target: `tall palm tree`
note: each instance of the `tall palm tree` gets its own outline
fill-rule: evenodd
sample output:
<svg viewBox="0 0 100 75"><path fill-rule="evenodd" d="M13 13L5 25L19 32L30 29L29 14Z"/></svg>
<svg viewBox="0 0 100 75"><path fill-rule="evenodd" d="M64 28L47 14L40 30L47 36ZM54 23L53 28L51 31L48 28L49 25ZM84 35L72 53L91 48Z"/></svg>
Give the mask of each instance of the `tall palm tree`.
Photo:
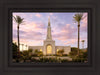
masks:
<svg viewBox="0 0 100 75"><path fill-rule="evenodd" d="M79 13L75 14L73 18L74 18L74 21L78 23L78 57L79 55L79 46L80 42L79 44L80 40L80 23L83 18L83 14L82 13Z"/></svg>
<svg viewBox="0 0 100 75"><path fill-rule="evenodd" d="M18 57L20 54L20 46L19 33L19 29L20 23L21 25L24 21L23 22L24 18L19 17L21 16L15 16L17 17L13 16L15 21L17 24L17 32L18 44Z"/></svg>

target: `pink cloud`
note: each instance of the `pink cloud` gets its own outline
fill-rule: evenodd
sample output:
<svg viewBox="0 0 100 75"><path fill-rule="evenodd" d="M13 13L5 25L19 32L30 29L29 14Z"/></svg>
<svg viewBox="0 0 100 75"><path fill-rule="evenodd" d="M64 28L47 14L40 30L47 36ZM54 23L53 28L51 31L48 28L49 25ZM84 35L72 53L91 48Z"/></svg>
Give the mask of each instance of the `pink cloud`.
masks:
<svg viewBox="0 0 100 75"><path fill-rule="evenodd" d="M28 41L31 40L37 41L38 44L38 41L43 41L45 39L43 38L46 35L44 33L46 33L46 30L45 27L43 23L31 22L26 24L26 25L20 25L20 41L21 41L21 43L23 43L23 39L24 39L24 43L25 41L27 42ZM14 25L13 25L13 37L14 37L13 40L17 40L17 25L15 25L16 23L14 23ZM26 40L28 40L26 41ZM29 43L28 44L29 44Z"/></svg>
<svg viewBox="0 0 100 75"><path fill-rule="evenodd" d="M45 28L44 24L42 23L31 22L29 23L25 24L27 25L22 25L20 26L20 30L22 30L26 32L36 31L37 32L43 31Z"/></svg>
<svg viewBox="0 0 100 75"><path fill-rule="evenodd" d="M68 45L66 44L71 44L69 45L77 43L77 25L75 28L74 26L70 24L67 24L63 26L59 28L60 27L56 28L58 27L54 28L53 29L53 33L52 34L54 39L57 40L55 39L60 40L63 41L61 42L68 41L64 44ZM87 39L87 35L81 35L80 36L80 40L83 39ZM81 26L81 31L85 31L87 27L83 27L83 29ZM80 34L84 33L82 32L80 32ZM86 33L85 32L85 34L86 34ZM70 39L72 40L69 40Z"/></svg>
<svg viewBox="0 0 100 75"><path fill-rule="evenodd" d="M84 27L87 26L88 18L87 20L88 17L86 12L83 16L84 17L82 21Z"/></svg>
<svg viewBox="0 0 100 75"><path fill-rule="evenodd" d="M55 30L53 30L53 35L52 33L53 37L53 38L64 41L67 39L72 39L77 38L76 34L75 34L77 29L78 28L76 28L69 24L66 24L66 25L59 29L55 28ZM56 29L57 29L57 30L56 31Z"/></svg>
<svg viewBox="0 0 100 75"><path fill-rule="evenodd" d="M77 39L71 39L67 40L64 44L71 44L69 45L74 44L77 42Z"/></svg>
<svg viewBox="0 0 100 75"><path fill-rule="evenodd" d="M42 15L41 16L38 12L35 16L39 17L39 19Z"/></svg>
<svg viewBox="0 0 100 75"><path fill-rule="evenodd" d="M25 39L21 39L20 42L20 44L25 44L29 46L38 46L42 44L43 46L43 40L31 40ZM13 42L17 42L17 39L14 39Z"/></svg>
<svg viewBox="0 0 100 75"><path fill-rule="evenodd" d="M22 17L22 19L23 17L25 22L32 19L34 15L35 14L23 13L13 13L13 16L17 16L17 15ZM28 17L29 17L29 18L28 19Z"/></svg>
<svg viewBox="0 0 100 75"><path fill-rule="evenodd" d="M58 17L57 16L53 16L53 19L57 19Z"/></svg>
<svg viewBox="0 0 100 75"><path fill-rule="evenodd" d="M80 31L82 32L86 32L87 33L88 20L88 16L86 12L83 16L84 17L80 26Z"/></svg>
<svg viewBox="0 0 100 75"><path fill-rule="evenodd" d="M50 13L50 15L53 15L53 13Z"/></svg>

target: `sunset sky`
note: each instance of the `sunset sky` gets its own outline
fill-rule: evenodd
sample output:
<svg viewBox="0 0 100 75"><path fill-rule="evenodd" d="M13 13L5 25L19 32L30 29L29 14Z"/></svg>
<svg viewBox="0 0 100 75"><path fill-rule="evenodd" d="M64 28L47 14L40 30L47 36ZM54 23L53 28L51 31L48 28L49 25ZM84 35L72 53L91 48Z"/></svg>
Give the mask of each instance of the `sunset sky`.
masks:
<svg viewBox="0 0 100 75"><path fill-rule="evenodd" d="M43 45L43 40L47 39L46 38L46 35L48 23L48 17L50 16L51 29L53 41L54 39L55 41L56 46L66 46L77 47L77 37L78 33L77 22L76 24L74 20L73 22L73 17L75 13L71 12L66 13L60 12L61 13L57 12L57 13L52 12L54 13L50 13L30 12L31 13L27 12L15 12L14 11L13 16L17 16L16 15L23 17L21 18L24 18L24 22L21 26L20 24L20 42L21 44L25 44L29 46L39 46ZM80 48L82 48L82 43L81 41L84 40L85 40L84 47L87 48L87 24L88 20L87 19L88 15L85 11L83 17L85 17L81 22L80 27ZM17 42L17 25L15 21L14 20L13 18L13 42Z"/></svg>

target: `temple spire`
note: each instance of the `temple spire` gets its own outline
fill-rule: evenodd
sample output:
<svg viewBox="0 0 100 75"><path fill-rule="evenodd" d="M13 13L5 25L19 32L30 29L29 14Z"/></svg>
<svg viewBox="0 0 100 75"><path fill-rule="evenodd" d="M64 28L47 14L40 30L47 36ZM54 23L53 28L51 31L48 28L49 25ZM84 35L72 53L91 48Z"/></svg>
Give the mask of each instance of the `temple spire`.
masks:
<svg viewBox="0 0 100 75"><path fill-rule="evenodd" d="M48 22L47 33L47 40L52 40L51 30L50 21L50 17L48 18Z"/></svg>
<svg viewBox="0 0 100 75"><path fill-rule="evenodd" d="M50 17L48 17L48 26L50 26Z"/></svg>

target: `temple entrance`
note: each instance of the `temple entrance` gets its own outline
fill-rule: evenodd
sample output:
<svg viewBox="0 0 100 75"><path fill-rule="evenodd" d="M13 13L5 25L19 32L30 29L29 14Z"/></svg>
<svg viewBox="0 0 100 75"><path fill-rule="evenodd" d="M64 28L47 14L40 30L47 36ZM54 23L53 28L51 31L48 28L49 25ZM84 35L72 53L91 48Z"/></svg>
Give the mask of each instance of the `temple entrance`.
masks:
<svg viewBox="0 0 100 75"><path fill-rule="evenodd" d="M52 46L51 45L47 45L47 55L51 55L52 53Z"/></svg>

